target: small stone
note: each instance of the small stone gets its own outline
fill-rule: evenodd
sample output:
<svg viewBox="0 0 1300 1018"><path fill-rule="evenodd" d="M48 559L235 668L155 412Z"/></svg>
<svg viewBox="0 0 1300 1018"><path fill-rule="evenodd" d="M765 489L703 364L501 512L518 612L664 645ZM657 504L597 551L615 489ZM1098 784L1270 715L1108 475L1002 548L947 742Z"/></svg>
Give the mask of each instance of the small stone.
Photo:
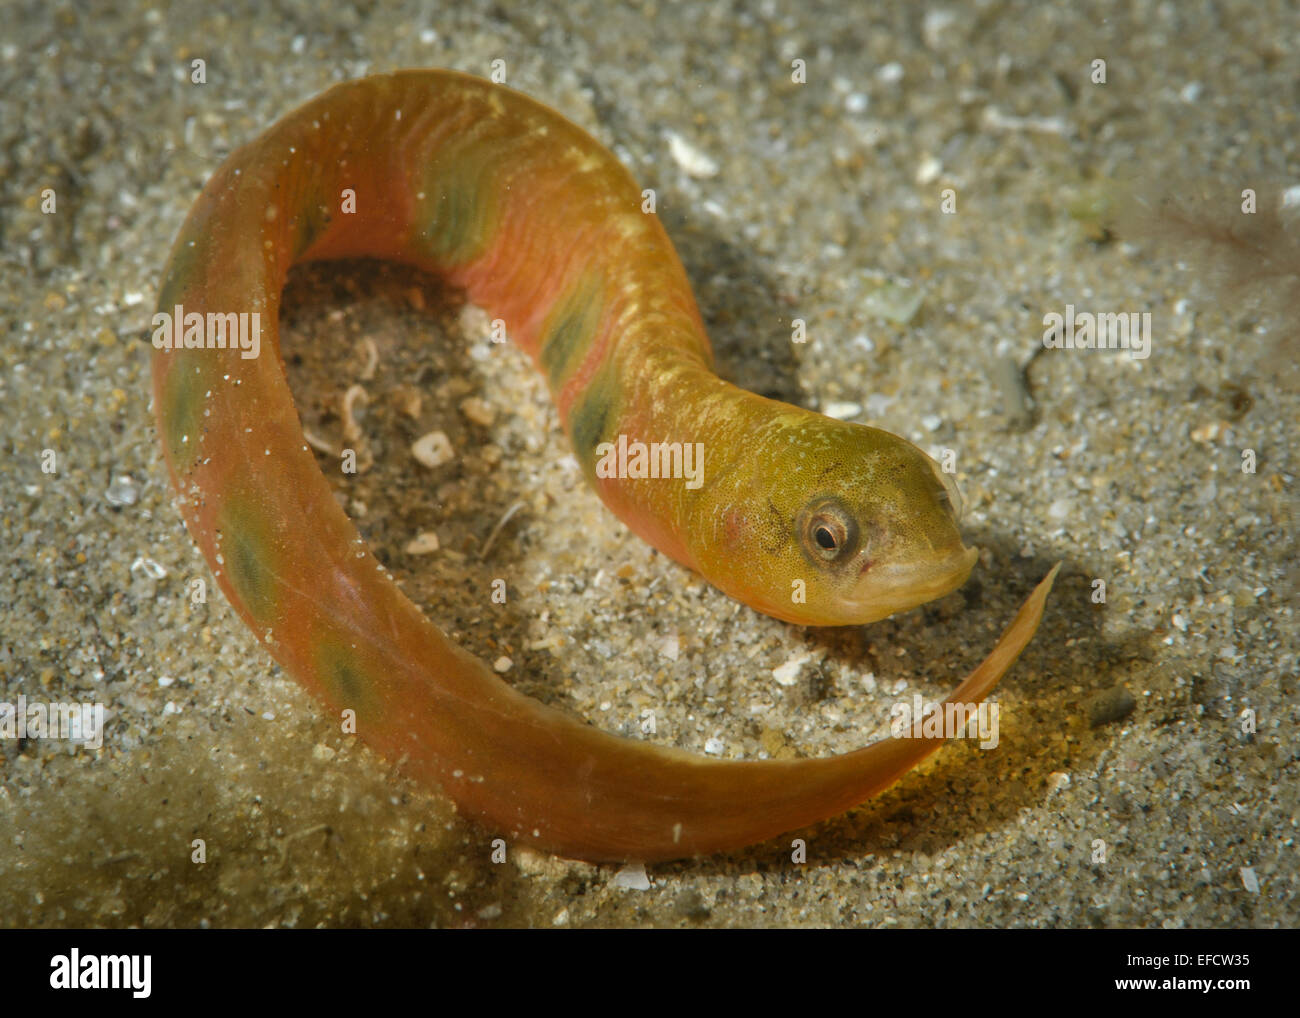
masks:
<svg viewBox="0 0 1300 1018"><path fill-rule="evenodd" d="M422 394L411 386L401 385L393 390L391 399L397 410L408 418L415 419L419 417L422 409Z"/></svg>
<svg viewBox="0 0 1300 1018"><path fill-rule="evenodd" d="M678 661L680 653L680 640L678 634L674 633L666 637L663 641L660 647L660 654L672 661Z"/></svg>
<svg viewBox="0 0 1300 1018"><path fill-rule="evenodd" d="M759 743L769 757L778 757L787 746L783 733L778 730L765 726L759 733Z"/></svg>
<svg viewBox="0 0 1300 1018"><path fill-rule="evenodd" d="M491 425L495 420L495 409L483 399L476 397L470 397L463 400L460 404L460 409L463 415L473 423L486 427Z"/></svg>
<svg viewBox="0 0 1300 1018"><path fill-rule="evenodd" d="M953 11L941 8L934 8L927 11L922 20L922 35L926 45L932 49L939 49L943 44L943 38L948 29L956 22L957 16Z"/></svg>
<svg viewBox="0 0 1300 1018"><path fill-rule="evenodd" d="M863 408L860 403L848 401L840 402L834 401L826 404L823 409L825 416L840 420L848 420L861 414Z"/></svg>
<svg viewBox="0 0 1300 1018"><path fill-rule="evenodd" d="M1123 686L1117 686L1112 689L1100 693L1090 699L1087 708L1090 726L1096 727L1125 718L1135 709L1136 702L1132 693Z"/></svg>
<svg viewBox="0 0 1300 1018"><path fill-rule="evenodd" d="M916 170L915 178L916 184L923 185L932 183L939 178L942 172L942 162L934 156L926 156Z"/></svg>
<svg viewBox="0 0 1300 1018"><path fill-rule="evenodd" d="M493 664L493 668L496 673L501 674L508 672L513 665L512 659L504 655L497 658Z"/></svg>
<svg viewBox="0 0 1300 1018"><path fill-rule="evenodd" d="M1208 443L1218 440L1229 427L1228 421L1216 420L1193 429L1190 434L1192 440L1199 443Z"/></svg>
<svg viewBox="0 0 1300 1018"><path fill-rule="evenodd" d="M651 884L643 863L637 863L626 865L616 873L613 879L614 886L631 890L650 890Z"/></svg>
<svg viewBox="0 0 1300 1018"><path fill-rule="evenodd" d="M492 319L486 310L476 305L467 303L463 306L459 316L459 327L466 337L472 340L484 340L490 337L492 326Z"/></svg>
<svg viewBox="0 0 1300 1018"><path fill-rule="evenodd" d="M419 534L406 543L403 550L409 555L424 555L438 551L440 547L440 542L435 532L427 531Z"/></svg>
<svg viewBox="0 0 1300 1018"><path fill-rule="evenodd" d="M803 665L810 659L811 655L804 653L796 655L780 666L772 670L772 675L778 684L786 687L793 686Z"/></svg>
<svg viewBox="0 0 1300 1018"><path fill-rule="evenodd" d="M1257 876L1253 867L1242 867L1239 871L1242 881L1244 887L1249 893L1256 894L1260 893L1260 887Z"/></svg>
<svg viewBox="0 0 1300 1018"><path fill-rule="evenodd" d="M115 507L132 506L138 501L138 489L131 475L120 475L115 477L105 492L105 500Z"/></svg>
<svg viewBox="0 0 1300 1018"><path fill-rule="evenodd" d="M456 456L447 435L442 431L434 431L426 434L415 441L411 447L412 456L422 465L429 468L435 468L453 460Z"/></svg>
<svg viewBox="0 0 1300 1018"><path fill-rule="evenodd" d="M876 76L879 81L886 84L893 84L902 80L905 72L903 66L897 62L890 62L879 67L876 72Z"/></svg>

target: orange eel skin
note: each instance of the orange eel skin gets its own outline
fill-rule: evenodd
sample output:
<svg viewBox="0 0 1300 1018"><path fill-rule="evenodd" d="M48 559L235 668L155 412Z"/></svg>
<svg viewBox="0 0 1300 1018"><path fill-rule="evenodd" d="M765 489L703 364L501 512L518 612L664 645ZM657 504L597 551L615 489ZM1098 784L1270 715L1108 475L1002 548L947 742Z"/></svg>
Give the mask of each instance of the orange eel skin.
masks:
<svg viewBox="0 0 1300 1018"><path fill-rule="evenodd" d="M814 823L856 805L886 787L942 744L942 738L889 738L845 755L799 760L720 761L609 734L520 694L452 642L400 591L339 506L307 445L284 375L275 322L289 266L310 260L369 256L409 263L449 281L504 322L511 338L544 372L580 464L601 498L635 532L727 593L773 616L808 625L864 623L937 597L964 582L977 556L957 531L957 490L924 453L895 435L758 397L716 377L705 331L681 263L656 216L642 211L643 193L611 153L561 115L501 85L446 71L411 71L343 83L296 110L227 159L204 188L174 244L161 284L153 338L154 408L165 457L184 518L231 604L285 669L334 711L355 710L358 735L419 778L439 787L491 834L563 855L599 861L660 860L736 849ZM1056 569L1028 597L989 657L954 690L950 702L981 702L1034 635ZM628 442L697 443L703 455L702 482L599 468L622 435ZM212 321L259 312L264 339L261 350L221 348Z"/></svg>

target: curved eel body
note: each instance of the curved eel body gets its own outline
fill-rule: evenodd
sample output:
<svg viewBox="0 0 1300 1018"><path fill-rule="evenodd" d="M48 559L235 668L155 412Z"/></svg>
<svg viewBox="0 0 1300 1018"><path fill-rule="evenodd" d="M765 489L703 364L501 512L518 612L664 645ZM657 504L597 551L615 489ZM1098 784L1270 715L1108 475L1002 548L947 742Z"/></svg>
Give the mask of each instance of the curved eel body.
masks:
<svg viewBox="0 0 1300 1018"><path fill-rule="evenodd" d="M449 71L414 71L345 82L300 108L229 157L208 182L176 239L161 285L154 334L154 403L160 437L184 518L231 604L285 669L333 710L355 710L358 735L421 779L437 785L490 832L560 854L594 860L656 860L716 852L758 842L836 814L879 792L943 743L939 738L888 739L840 756L782 761L717 761L608 734L520 694L444 636L397 587L340 508L305 441L279 356L276 316L289 266L308 260L372 256L408 263L444 278L505 323L510 336L543 370L583 471L606 504L637 534L741 601L779 618L815 625L864 623L944 594L965 581L976 556L957 533L954 489L926 455L896 436L761 398L720 380L686 275L657 217L642 211L642 193L612 154L558 114L507 88ZM1038 624L1055 569L1027 601L990 655L948 699L980 702L1025 646ZM661 472L620 459L620 441L668 444ZM260 314L262 349L234 343L235 315ZM674 444L696 451L702 471L680 474Z"/></svg>

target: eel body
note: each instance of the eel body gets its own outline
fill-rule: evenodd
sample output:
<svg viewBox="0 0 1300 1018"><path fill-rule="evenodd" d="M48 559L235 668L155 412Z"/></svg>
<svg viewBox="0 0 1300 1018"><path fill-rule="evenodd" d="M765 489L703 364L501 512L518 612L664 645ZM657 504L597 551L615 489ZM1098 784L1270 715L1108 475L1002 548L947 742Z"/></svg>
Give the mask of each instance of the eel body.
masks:
<svg viewBox="0 0 1300 1018"><path fill-rule="evenodd" d="M502 86L450 71L411 71L343 83L296 110L227 158L204 188L175 241L161 284L153 338L154 409L164 455L185 521L230 602L277 661L333 711L354 710L358 735L419 778L438 786L491 834L575 858L648 861L716 852L755 843L834 815L875 794L941 745L942 738L890 738L853 752L821 759L727 761L614 736L520 694L445 636L398 588L339 506L307 445L283 371L276 326L281 291L291 264L320 259L378 257L414 265L455 285L491 313L544 373L582 470L602 499L634 532L731 595L775 617L814 626L865 623L937 597L964 582L976 557L957 531L956 490L919 449L887 432L834 420L735 388L713 374L711 349L683 268L657 217L642 210L643 194L613 155L561 115ZM1056 570L1029 597L990 655L948 698L961 704L981 701L1033 636ZM622 442L667 445L662 471L604 469ZM260 314L261 350L233 343L234 314ZM699 475L677 476L676 445L700 452Z"/></svg>

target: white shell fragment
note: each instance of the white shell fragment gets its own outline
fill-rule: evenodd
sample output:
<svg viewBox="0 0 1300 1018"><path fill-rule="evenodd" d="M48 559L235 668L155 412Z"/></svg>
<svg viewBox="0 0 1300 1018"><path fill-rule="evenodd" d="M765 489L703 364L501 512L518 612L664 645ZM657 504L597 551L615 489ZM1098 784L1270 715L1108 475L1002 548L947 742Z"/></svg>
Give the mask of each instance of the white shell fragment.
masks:
<svg viewBox="0 0 1300 1018"><path fill-rule="evenodd" d="M675 132L668 132L667 137L670 154L676 163L691 177L705 179L716 176L719 171L719 167L716 161Z"/></svg>

